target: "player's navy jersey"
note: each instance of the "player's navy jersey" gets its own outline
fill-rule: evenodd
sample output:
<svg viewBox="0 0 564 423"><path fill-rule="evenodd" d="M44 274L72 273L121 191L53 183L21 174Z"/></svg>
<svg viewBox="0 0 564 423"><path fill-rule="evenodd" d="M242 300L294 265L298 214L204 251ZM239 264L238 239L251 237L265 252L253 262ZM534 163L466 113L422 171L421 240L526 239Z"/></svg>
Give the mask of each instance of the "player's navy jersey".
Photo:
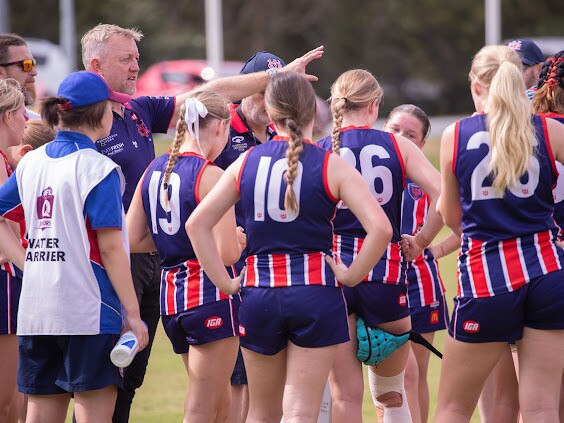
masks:
<svg viewBox="0 0 564 423"><path fill-rule="evenodd" d="M558 177L556 186L553 190L554 208L554 212L553 217L560 229L559 237L563 237L562 236L564 225L564 166L559 162L555 162L557 169L558 173ZM553 113L546 113L548 114L543 114L543 116L554 119L564 124L564 115L561 115Z"/></svg>
<svg viewBox="0 0 564 423"><path fill-rule="evenodd" d="M410 308L426 306L436 303L442 298L445 290L441 279L437 260L432 254L429 249L425 249L422 254L412 261L408 262L406 274L406 280L408 287L408 303ZM424 193L418 185L407 179L407 186L403 193L401 234L417 235L417 234L427 218L430 201L428 195Z"/></svg>
<svg viewBox="0 0 564 423"><path fill-rule="evenodd" d="M370 273L365 277L363 281L381 281L385 283L394 284L404 283L405 269L399 244L400 237L401 209L402 194L405 186L405 171L403 159L393 134L386 132L365 127L352 127L342 128L340 139L341 143L340 156L350 162L363 176L371 192L382 208L390 221L393 231L391 241L387 251ZM334 221L335 243L334 248L345 264L349 265L357 255L366 233L358 220L345 204L340 203ZM318 142L321 148L331 151L331 137L327 137Z"/></svg>
<svg viewBox="0 0 564 423"><path fill-rule="evenodd" d="M154 160L148 168L143 180L141 193L146 216L151 235L161 258L161 314L166 315L175 314L206 303L231 298L216 288L201 268L185 229L185 222L199 203L198 188L205 167L213 164L198 154L188 152L179 154L168 182L168 203L164 195L163 178L169 158L169 153L163 155Z"/></svg>
<svg viewBox="0 0 564 423"><path fill-rule="evenodd" d="M492 179L488 170L491 154L489 147L489 135L486 129L486 115L479 115L458 121L455 127L455 140L452 170L460 186L460 197L462 208L462 248L459 258L459 295L465 297L487 297L519 289L531 279L562 268L564 253L553 244L558 230L553 218L553 196L552 189L558 176L549 142L546 136L546 123L542 116L533 116L532 120L536 133L534 154L529 162L528 169L517 185L500 192L492 187Z"/></svg>
<svg viewBox="0 0 564 423"><path fill-rule="evenodd" d="M249 151L242 166L238 179L238 185L244 212L247 241L247 268L245 286L271 287L318 284L330 286L338 286L334 276L329 266L325 264L324 255L331 254L332 244L332 222L337 201L330 193L327 180L327 167L330 154L305 140L298 162L298 170L293 186L299 206L299 212L284 209L284 198L287 185L284 176L287 166L286 151L288 144L287 139L280 137L274 137L273 141L258 146Z"/></svg>
<svg viewBox="0 0 564 423"><path fill-rule="evenodd" d="M126 212L129 207L138 182L147 167L155 157L153 133L166 133L170 125L175 109L175 97L143 97L134 99L124 107L123 117L114 112L112 129L109 136L96 141L98 151L111 159L120 166L126 181L125 191L123 195L123 202Z"/></svg>

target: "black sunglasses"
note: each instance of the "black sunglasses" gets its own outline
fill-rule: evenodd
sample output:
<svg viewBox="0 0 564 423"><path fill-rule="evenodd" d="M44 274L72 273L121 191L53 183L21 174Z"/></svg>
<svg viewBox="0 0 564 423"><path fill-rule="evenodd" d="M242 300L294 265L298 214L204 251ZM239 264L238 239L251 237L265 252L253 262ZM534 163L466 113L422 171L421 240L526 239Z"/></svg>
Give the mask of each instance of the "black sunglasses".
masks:
<svg viewBox="0 0 564 423"><path fill-rule="evenodd" d="M34 68L36 68L36 64L37 64L36 60L32 59L25 59L19 61L2 64L0 64L0 66L5 67L11 66L14 65L19 65L21 69L25 72L29 72Z"/></svg>

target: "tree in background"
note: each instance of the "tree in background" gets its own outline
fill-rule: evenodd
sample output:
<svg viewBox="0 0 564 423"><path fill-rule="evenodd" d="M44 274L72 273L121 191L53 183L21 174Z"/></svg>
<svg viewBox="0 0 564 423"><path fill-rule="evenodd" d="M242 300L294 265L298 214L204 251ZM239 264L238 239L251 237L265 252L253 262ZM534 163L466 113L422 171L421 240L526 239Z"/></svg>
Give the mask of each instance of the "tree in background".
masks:
<svg viewBox="0 0 564 423"><path fill-rule="evenodd" d="M375 74L383 84L385 91L382 115L399 103L415 102L431 114L446 114L465 113L472 109L471 99L467 94L467 74L473 54L484 44L484 1L469 0L450 2L442 0L225 0L223 6L225 59L242 61L258 50L270 50L288 60L319 44L326 45L326 56L322 61L312 64L311 71L319 75L321 81L314 86L318 94L326 98L331 84L342 71L351 68L366 68ZM75 6L78 37L99 22L114 23L124 27L137 26L147 35L140 45L142 71L156 61L184 58L205 58L205 24L203 0L182 1L174 0L138 0L134 2L111 0L100 1L76 0ZM502 0L502 37L562 36L562 20L564 4L561 0L546 0L535 2L524 0ZM58 0L10 0L12 30L27 37L45 38L58 43Z"/></svg>

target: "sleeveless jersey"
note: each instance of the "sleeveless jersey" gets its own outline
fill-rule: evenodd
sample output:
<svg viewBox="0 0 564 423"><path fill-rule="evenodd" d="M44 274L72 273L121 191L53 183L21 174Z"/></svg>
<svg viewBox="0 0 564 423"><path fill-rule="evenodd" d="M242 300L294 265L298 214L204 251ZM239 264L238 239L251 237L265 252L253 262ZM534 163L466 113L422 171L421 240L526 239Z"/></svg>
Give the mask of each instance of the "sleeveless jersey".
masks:
<svg viewBox="0 0 564 423"><path fill-rule="evenodd" d="M405 174L404 163L394 135L387 132L370 129L366 127L348 127L342 129L340 137L341 143L340 156L348 161L361 173L373 195L380 204L391 223L393 234L386 252L377 264L364 279L364 281L380 281L390 284L400 284L405 282L405 268L399 243L400 239L401 209L402 194L405 187ZM337 212L334 222L334 249L346 265L350 265L358 253L366 234L360 223L344 203L339 203ZM321 148L331 151L331 137L327 137L318 142Z"/></svg>
<svg viewBox="0 0 564 423"><path fill-rule="evenodd" d="M564 253L553 244L558 231L553 218L553 198L552 189L558 177L550 145L546 136L546 124L541 116L532 116L532 122L536 132L535 153L531 159L527 171L516 186L499 193L493 186L488 169L491 153L489 147L489 137L486 127L486 115L479 115L458 121L455 127L455 140L452 170L460 186L460 198L462 209L462 248L459 257L459 282L458 295L464 297L488 297L518 289L534 278L562 268Z"/></svg>
<svg viewBox="0 0 564 423"><path fill-rule="evenodd" d="M327 167L330 154L307 141L303 142L303 150L299 157L297 174L293 186L299 206L299 212L284 209L284 198L287 185L284 176L287 166L287 161L285 156L288 143L284 137L274 137L272 141L255 147L249 151L242 166L238 179L238 186L243 207L247 237L247 269L245 279L245 286L253 287L282 287L298 285L324 285L334 287L338 286L333 273L324 260L325 254L331 254L332 242L332 222L337 201L330 193L327 180Z"/></svg>
<svg viewBox="0 0 564 423"><path fill-rule="evenodd" d="M168 204L165 197L163 187L163 179L170 152L157 158L150 164L142 183L142 195L143 205L153 240L162 260L160 303L161 315L172 315L208 303L231 298L216 288L200 266L185 229L185 223L200 201L198 194L199 184L205 167L213 164L198 154L188 152L179 154L168 182Z"/></svg>
<svg viewBox="0 0 564 423"><path fill-rule="evenodd" d="M564 166L559 162L555 162L558 173L558 177L556 186L553 190L554 208L554 219L560 230L559 233L559 237L562 238L564 223ZM560 115L552 113L548 113L542 115L542 116L554 119L564 124L564 115Z"/></svg>
<svg viewBox="0 0 564 423"><path fill-rule="evenodd" d="M441 299L445 290L440 276L438 262L429 249L425 249L422 254L412 261L407 263L406 277L408 296L408 303L410 308L426 306L435 303ZM403 193L401 229L402 234L416 235L426 220L430 203L428 195L424 193L418 185L407 179L407 186Z"/></svg>

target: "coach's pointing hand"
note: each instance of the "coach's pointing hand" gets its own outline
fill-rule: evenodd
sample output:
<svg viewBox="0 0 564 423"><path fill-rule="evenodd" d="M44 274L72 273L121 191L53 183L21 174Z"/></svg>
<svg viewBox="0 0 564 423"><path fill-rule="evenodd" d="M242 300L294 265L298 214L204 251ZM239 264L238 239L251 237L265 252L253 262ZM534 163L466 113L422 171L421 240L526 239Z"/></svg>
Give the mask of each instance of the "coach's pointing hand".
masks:
<svg viewBox="0 0 564 423"><path fill-rule="evenodd" d="M280 72L291 71L299 73L304 74L305 78L310 81L318 81L318 79L315 75L307 74L306 71L306 66L312 61L321 58L324 52L324 46L320 46L295 59L284 67L280 69Z"/></svg>

